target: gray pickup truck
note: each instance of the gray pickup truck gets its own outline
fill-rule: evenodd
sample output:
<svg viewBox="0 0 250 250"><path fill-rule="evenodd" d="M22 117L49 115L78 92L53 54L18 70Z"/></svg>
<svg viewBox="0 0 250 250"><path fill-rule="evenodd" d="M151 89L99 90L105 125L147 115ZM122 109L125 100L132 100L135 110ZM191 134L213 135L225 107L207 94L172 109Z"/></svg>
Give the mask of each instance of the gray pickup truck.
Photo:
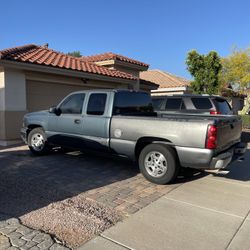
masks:
<svg viewBox="0 0 250 250"><path fill-rule="evenodd" d="M180 167L187 167L201 169L218 169L225 168L232 160L236 154L243 154L247 148L240 142L242 126L242 122L238 116L224 116L172 114L161 116L153 111L151 96L147 93L124 90L91 90L72 93L66 97L56 106L47 111L43 111L26 114L23 120L23 127L21 131L21 137L28 145L31 151L37 155L42 155L57 146L86 150L94 150L123 156L138 161L141 172L149 181L159 184L165 184L174 180L178 173Z"/></svg>

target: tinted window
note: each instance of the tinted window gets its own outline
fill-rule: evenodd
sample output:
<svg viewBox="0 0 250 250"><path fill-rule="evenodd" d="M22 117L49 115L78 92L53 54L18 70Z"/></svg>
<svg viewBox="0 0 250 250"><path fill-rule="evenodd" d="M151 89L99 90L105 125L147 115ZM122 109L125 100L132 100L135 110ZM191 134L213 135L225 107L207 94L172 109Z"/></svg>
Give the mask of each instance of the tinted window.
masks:
<svg viewBox="0 0 250 250"><path fill-rule="evenodd" d="M73 94L64 100L63 102L60 106L60 108L62 112L62 114L80 114L82 113L82 109L84 100L85 94Z"/></svg>
<svg viewBox="0 0 250 250"><path fill-rule="evenodd" d="M125 114L129 115L148 112L153 112L152 100L149 94L141 92L119 92L115 94L114 108L113 113L116 115L121 114Z"/></svg>
<svg viewBox="0 0 250 250"><path fill-rule="evenodd" d="M217 98L213 100L215 101L214 102L217 109L217 111L221 112L223 114L231 114L231 109L227 101L223 99Z"/></svg>
<svg viewBox="0 0 250 250"><path fill-rule="evenodd" d="M169 109L173 110L177 110L180 109L182 103L182 99L180 98L168 98L166 104L165 109L167 110L171 110Z"/></svg>
<svg viewBox="0 0 250 250"><path fill-rule="evenodd" d="M162 107L164 99L162 98L154 98L152 101L154 109L157 110L162 110Z"/></svg>
<svg viewBox="0 0 250 250"><path fill-rule="evenodd" d="M105 94L98 93L96 94L91 94L89 100L87 110L87 114L94 115L103 115L105 108L107 95Z"/></svg>
<svg viewBox="0 0 250 250"><path fill-rule="evenodd" d="M198 109L211 109L212 107L212 105L209 99L210 98L206 98L194 97L196 98L191 98L192 101L195 108Z"/></svg>

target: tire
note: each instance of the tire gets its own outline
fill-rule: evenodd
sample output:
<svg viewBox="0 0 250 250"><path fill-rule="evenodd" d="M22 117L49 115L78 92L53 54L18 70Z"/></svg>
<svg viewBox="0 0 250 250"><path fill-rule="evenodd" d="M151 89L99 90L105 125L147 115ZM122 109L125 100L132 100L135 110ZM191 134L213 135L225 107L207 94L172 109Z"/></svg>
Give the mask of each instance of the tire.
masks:
<svg viewBox="0 0 250 250"><path fill-rule="evenodd" d="M177 177L179 170L179 165L177 160L177 156L174 150L170 147L160 144L149 144L142 150L139 156L139 167L141 172L145 178L151 182L163 185L172 182Z"/></svg>
<svg viewBox="0 0 250 250"><path fill-rule="evenodd" d="M39 156L48 154L51 148L50 147L47 141L47 139L44 131L41 127L37 127L39 128L32 129L28 135L28 145L31 152L36 155L40 155Z"/></svg>

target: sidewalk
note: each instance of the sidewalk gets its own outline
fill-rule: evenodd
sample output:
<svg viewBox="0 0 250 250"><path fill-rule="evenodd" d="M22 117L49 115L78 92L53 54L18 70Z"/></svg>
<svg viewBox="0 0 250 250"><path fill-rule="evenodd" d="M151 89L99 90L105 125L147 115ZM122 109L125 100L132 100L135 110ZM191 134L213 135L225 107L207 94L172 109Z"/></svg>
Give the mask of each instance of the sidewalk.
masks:
<svg viewBox="0 0 250 250"><path fill-rule="evenodd" d="M230 172L224 176L220 174L216 175L211 174L206 177L183 184L145 208L141 210L123 222L119 223L78 249L79 250L91 250L100 249L104 250L121 249L136 249L134 250L149 249L159 250L166 249L190 249L194 250L207 249L216 249L220 250L225 249L233 249L250 250L250 152L248 148L244 162L235 162L230 168Z"/></svg>

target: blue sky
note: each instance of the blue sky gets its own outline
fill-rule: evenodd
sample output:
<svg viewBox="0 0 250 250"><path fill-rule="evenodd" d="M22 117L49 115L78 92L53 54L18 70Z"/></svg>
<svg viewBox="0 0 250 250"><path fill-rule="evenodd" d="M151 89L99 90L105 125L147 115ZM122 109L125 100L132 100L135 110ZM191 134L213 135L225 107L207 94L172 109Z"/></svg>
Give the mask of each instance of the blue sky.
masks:
<svg viewBox="0 0 250 250"><path fill-rule="evenodd" d="M128 0L124 1L114 0L81 0L66 1L62 0L24 1L5 0L0 3L1 9L0 21L1 25L0 36L0 49L31 43L40 44L49 43L49 47L64 52L80 50L83 55L89 55L111 51L137 59L150 64L152 69L156 68L168 71L175 74L189 78L191 77L186 70L185 59L188 51L195 49L202 53L206 53L211 50L215 50L222 56L228 55L234 46L245 48L250 46L250 0L239 0L235 1L229 0L208 0L204 1L198 0Z"/></svg>

